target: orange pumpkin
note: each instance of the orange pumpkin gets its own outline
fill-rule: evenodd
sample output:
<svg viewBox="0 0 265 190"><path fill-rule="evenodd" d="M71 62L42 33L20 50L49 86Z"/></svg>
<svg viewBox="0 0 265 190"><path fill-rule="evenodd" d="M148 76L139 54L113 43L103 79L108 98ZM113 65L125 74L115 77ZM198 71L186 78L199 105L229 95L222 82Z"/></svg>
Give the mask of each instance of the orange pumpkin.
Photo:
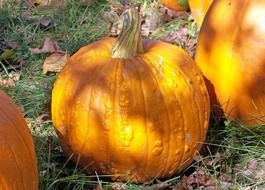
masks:
<svg viewBox="0 0 265 190"><path fill-rule="evenodd" d="M201 29L196 54L196 61L200 67L208 82L209 93L214 97L216 95L226 115L230 118L241 120L247 124L252 125L264 124L265 118L265 92L264 94L265 80L265 29L264 25L265 17L265 1L255 0L215 0L212 5L206 17ZM211 103L215 104L218 102L214 101Z"/></svg>
<svg viewBox="0 0 265 190"><path fill-rule="evenodd" d="M213 1L214 0L189 0L189 5L191 12L191 13L199 27L201 26L204 18L210 6Z"/></svg>
<svg viewBox="0 0 265 190"><path fill-rule="evenodd" d="M24 119L22 115L16 106L7 95L0 91L0 156L0 189L3 190L38 190L38 179L37 162L36 160L34 146L32 137Z"/></svg>
<svg viewBox="0 0 265 190"><path fill-rule="evenodd" d="M163 5L167 7L176 11L184 11L188 9L189 7L188 0L160 0Z"/></svg>
<svg viewBox="0 0 265 190"><path fill-rule="evenodd" d="M205 139L209 120L209 108L210 104L208 94L201 73L194 62L188 54L178 47L158 41L146 40L142 42L140 37L141 27L139 12L139 7L134 7L125 11L123 15L123 29L118 39L107 38L100 40L82 48L71 57L56 80L52 95L52 119L64 151L76 162L90 173L109 174L113 180L127 180L137 182L142 182L156 178L161 178L169 176L186 167L200 148Z"/></svg>

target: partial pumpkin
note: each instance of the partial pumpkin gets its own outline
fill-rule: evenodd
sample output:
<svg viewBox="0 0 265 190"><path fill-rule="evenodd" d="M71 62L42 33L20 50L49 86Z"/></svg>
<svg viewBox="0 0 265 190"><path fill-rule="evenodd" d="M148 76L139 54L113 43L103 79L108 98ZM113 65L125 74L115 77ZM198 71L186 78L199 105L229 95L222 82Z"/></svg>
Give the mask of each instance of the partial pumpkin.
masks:
<svg viewBox="0 0 265 190"><path fill-rule="evenodd" d="M38 190L38 175L37 164L34 147L33 140L29 130L23 117L16 105L12 101L7 95L0 91L0 156L0 190Z"/></svg>
<svg viewBox="0 0 265 190"><path fill-rule="evenodd" d="M123 29L118 39L110 38L105 38L80 49L77 53L72 56L56 80L52 94L52 120L64 151L76 162L90 173L105 174L110 175L113 180L120 180L138 182L143 182L157 178L164 178L172 175L189 165L204 142L208 127L209 121L210 104L207 90L201 72L188 54L178 47L158 41L147 40L142 42L140 34L141 30L139 7L127 9L123 15Z"/></svg>
<svg viewBox="0 0 265 190"><path fill-rule="evenodd" d="M188 10L189 6L188 0L160 0L163 5L173 10L178 11L183 11Z"/></svg>
<svg viewBox="0 0 265 190"><path fill-rule="evenodd" d="M209 92L211 96L213 105L219 103L215 100L215 95L228 118L240 120L250 125L257 125L265 123L265 50L265 1L255 0L215 0L212 5L206 17L200 32L198 44L196 52L196 61L207 79Z"/></svg>
<svg viewBox="0 0 265 190"><path fill-rule="evenodd" d="M209 8L213 1L214 0L189 0L189 5L191 12L192 15L196 22L199 27L201 27L202 23L207 12Z"/></svg>

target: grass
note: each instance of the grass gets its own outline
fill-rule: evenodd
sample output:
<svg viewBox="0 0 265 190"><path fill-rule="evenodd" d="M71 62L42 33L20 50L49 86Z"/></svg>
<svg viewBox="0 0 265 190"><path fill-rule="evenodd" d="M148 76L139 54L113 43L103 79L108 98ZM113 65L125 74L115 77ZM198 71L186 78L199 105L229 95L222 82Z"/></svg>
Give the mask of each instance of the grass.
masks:
<svg viewBox="0 0 265 190"><path fill-rule="evenodd" d="M46 36L52 37L58 41L61 49L72 54L81 47L107 35L107 23L103 21L103 15L105 11L110 10L108 4L104 1L96 1L90 6L83 6L74 1L68 0L65 9L45 8L33 8L29 10L20 5L15 5L11 3L6 4L0 10L0 42L6 41L14 41L18 44L18 48L14 50L19 63L24 63L16 68L9 67L3 60L0 60L0 77L5 77L10 75L15 72L20 72L21 78L14 87L0 88L10 95L23 111L24 115L33 134L39 166L40 186L40 190L82 190L92 188L101 183L106 190L116 185L122 189L138 190L139 189L154 189L158 186L153 186L156 182L145 185L139 185L128 183L116 183L110 182L106 176L87 176L74 164L67 158L64 155L60 147L50 119L46 116L50 114L50 97L53 83L57 75L52 73L45 75L42 74L42 64L46 55L31 55L28 49L30 47L38 47ZM221 189L242 189L246 188L255 189L265 189L265 173L262 177L262 170L265 170L265 154L264 150L265 140L265 131L263 126L253 129L251 129L235 121L225 121L224 125L211 122L208 139L203 148L201 154L191 166L184 171L169 179L164 179L164 184L169 182L173 185L167 189L171 189L181 183L185 183L184 176L188 177L194 175L194 171L201 169L207 178L216 181L214 187ZM162 25L160 32L150 37L158 39L163 36L184 26L188 26L188 31L190 38L197 38L198 32L193 20L183 20L174 20ZM201 189L206 188L205 184L196 184L187 185L187 189ZM47 27L42 27L38 21L42 18L48 19L52 23ZM249 166L252 162L256 162L256 167L251 174L247 173ZM4 51L7 47L0 43L0 52ZM146 7L152 1L142 1Z"/></svg>

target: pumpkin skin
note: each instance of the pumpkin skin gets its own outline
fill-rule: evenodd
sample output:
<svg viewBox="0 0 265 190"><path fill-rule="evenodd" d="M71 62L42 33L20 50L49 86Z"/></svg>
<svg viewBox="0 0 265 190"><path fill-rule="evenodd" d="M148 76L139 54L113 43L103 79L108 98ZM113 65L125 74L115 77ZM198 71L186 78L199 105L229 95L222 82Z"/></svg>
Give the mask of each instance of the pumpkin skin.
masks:
<svg viewBox="0 0 265 190"><path fill-rule="evenodd" d="M212 96L212 105L219 103L213 98L216 96L226 115L230 118L240 120L250 125L255 125L264 124L265 108L265 96L264 92L265 82L265 61L264 57L265 53L265 29L264 25L265 15L265 1L253 0L216 0L213 3L206 17L201 29L195 59L208 81L208 87L210 96Z"/></svg>
<svg viewBox="0 0 265 190"><path fill-rule="evenodd" d="M176 11L183 11L188 10L189 7L188 0L160 0L163 5L167 7Z"/></svg>
<svg viewBox="0 0 265 190"><path fill-rule="evenodd" d="M9 97L0 91L0 145L1 143L0 152L0 189L7 190L13 190L17 189L24 190L38 190L38 179L37 162L36 160L34 146L32 137L24 119L22 115L16 106Z"/></svg>
<svg viewBox="0 0 265 190"><path fill-rule="evenodd" d="M52 119L63 149L77 163L89 173L108 174L115 180L142 182L156 178L163 178L174 174L184 168L190 163L205 139L209 121L210 103L206 87L201 73L193 60L180 48L163 42L147 40L143 42L143 53L131 58L112 58L112 49L116 43L116 38L106 38L82 48L71 57L57 78L52 93Z"/></svg>
<svg viewBox="0 0 265 190"><path fill-rule="evenodd" d="M192 15L196 22L199 27L201 27L203 20L210 6L213 1L214 0L189 0L189 5L191 12Z"/></svg>

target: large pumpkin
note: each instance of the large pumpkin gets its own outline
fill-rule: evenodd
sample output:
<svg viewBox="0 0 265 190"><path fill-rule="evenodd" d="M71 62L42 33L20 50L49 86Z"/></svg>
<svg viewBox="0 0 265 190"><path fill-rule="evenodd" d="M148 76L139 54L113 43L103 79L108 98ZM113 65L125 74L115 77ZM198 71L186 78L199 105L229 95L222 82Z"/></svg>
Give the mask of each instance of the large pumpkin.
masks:
<svg viewBox="0 0 265 190"><path fill-rule="evenodd" d="M38 190L38 179L37 162L36 160L34 146L32 137L24 119L22 115L14 103L4 93L0 91L0 156L0 190Z"/></svg>
<svg viewBox="0 0 265 190"><path fill-rule="evenodd" d="M127 10L123 16L123 29L118 39L106 38L82 48L72 56L56 80L52 95L52 118L62 146L67 154L82 167L90 173L106 174L111 175L112 179L138 182L170 176L187 166L200 148L205 138L208 126L210 104L208 94L201 73L192 59L180 48L163 42L147 40L142 43L140 36L141 26L138 6Z"/></svg>
<svg viewBox="0 0 265 190"><path fill-rule="evenodd" d="M265 118L265 46L265 1L255 0L215 0L212 5L208 13L202 26L199 37L198 46L196 52L196 61L200 67L208 82L208 87L213 100L216 95L226 115L232 118L240 120L251 125L264 124ZM218 102L213 101L214 105Z"/></svg>
<svg viewBox="0 0 265 190"><path fill-rule="evenodd" d="M189 5L188 0L160 0L162 4L169 8L174 10L177 11L183 11L188 9L189 7Z"/></svg>
<svg viewBox="0 0 265 190"><path fill-rule="evenodd" d="M214 0L189 0L189 5L192 15L194 18L199 27L201 26L204 18L210 6L213 1Z"/></svg>

